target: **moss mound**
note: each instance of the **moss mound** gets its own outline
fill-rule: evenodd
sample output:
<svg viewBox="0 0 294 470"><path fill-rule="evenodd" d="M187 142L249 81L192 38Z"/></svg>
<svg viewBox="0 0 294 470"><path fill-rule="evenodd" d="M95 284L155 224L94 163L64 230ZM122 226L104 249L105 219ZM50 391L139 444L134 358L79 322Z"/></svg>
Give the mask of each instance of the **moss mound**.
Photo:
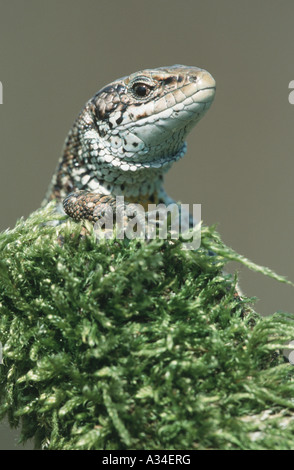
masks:
<svg viewBox="0 0 294 470"><path fill-rule="evenodd" d="M42 224L51 219L50 206L17 223L15 228L0 234L0 339L2 346L3 363L0 367L0 417L8 416L11 426L21 426L21 441L34 437L38 448L57 449L294 449L294 399L293 366L285 361L281 352L286 342L294 338L294 315L278 314L263 319L251 309L252 299L240 298L235 291L236 278L222 274L224 264L233 259L282 281L267 269L256 266L224 245L213 228L202 228L202 248L195 252L183 250L180 241L109 240L97 243L91 226L87 226L90 233L84 238L80 238L81 225L69 221L57 227ZM216 255L211 257L208 250L213 250Z"/></svg>

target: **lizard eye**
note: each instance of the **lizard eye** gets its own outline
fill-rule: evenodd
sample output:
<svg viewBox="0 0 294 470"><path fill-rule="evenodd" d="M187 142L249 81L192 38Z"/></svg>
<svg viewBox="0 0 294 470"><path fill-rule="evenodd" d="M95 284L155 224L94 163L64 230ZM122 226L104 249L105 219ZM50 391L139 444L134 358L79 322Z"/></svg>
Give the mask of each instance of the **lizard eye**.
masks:
<svg viewBox="0 0 294 470"><path fill-rule="evenodd" d="M134 95L138 98L143 98L147 97L150 93L153 87L145 83L141 82L135 82L132 86L132 90Z"/></svg>

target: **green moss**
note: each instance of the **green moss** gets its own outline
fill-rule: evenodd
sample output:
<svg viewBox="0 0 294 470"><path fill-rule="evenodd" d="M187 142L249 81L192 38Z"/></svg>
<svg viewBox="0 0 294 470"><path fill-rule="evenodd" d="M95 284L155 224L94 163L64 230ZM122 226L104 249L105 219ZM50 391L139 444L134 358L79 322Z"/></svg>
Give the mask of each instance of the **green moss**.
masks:
<svg viewBox="0 0 294 470"><path fill-rule="evenodd" d="M35 438L37 447L57 449L294 449L293 368L280 353L286 342L294 338L294 315L278 314L263 319L250 308L254 299L240 298L235 291L236 278L223 274L223 266L232 259L239 261L251 268L285 281L268 270L255 265L224 246L214 228L202 228L202 248L195 252L182 250L181 241L165 241L111 240L97 243L92 228L88 225L89 234L83 239L79 237L81 225L68 221L57 228L42 224L51 218L50 207L31 215L27 221L21 220L14 229L0 235L1 262L0 267L0 339L3 349L3 363L0 367L0 417L8 416L11 426L21 425L21 440ZM209 256L209 250L213 250L217 256Z"/></svg>

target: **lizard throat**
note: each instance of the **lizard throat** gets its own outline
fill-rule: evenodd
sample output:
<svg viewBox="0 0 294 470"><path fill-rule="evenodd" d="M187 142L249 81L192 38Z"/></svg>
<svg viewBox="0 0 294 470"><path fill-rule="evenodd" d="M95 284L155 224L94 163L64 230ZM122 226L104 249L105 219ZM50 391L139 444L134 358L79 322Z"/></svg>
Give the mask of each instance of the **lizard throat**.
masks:
<svg viewBox="0 0 294 470"><path fill-rule="evenodd" d="M105 155L104 157L99 156L92 160L88 167L92 166L91 176L91 180L86 183L91 190L98 190L106 194L110 194L119 195L123 194L128 197L135 197L141 195L146 196L158 193L162 185L163 175L169 170L173 163L177 161L185 155L187 148L186 143L182 143L181 147L175 154L160 156L149 161L147 159L139 162L133 161L129 162L118 157Z"/></svg>
<svg viewBox="0 0 294 470"><path fill-rule="evenodd" d="M165 173L165 168L169 169L171 164L177 161L184 156L187 150L186 141L174 152L165 153L161 155L151 156L149 154L136 158L130 159L119 157L112 155L99 156L97 159L98 164L97 168L100 172L104 167L107 172L120 172L125 173L132 172L130 173L141 171L145 169L162 169Z"/></svg>

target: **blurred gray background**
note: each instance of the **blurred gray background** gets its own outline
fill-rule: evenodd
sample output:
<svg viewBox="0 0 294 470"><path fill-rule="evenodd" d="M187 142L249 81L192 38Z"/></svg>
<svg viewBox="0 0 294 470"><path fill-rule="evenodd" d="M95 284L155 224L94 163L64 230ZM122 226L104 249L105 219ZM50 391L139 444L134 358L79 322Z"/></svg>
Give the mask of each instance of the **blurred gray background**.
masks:
<svg viewBox="0 0 294 470"><path fill-rule="evenodd" d="M294 80L293 33L294 0L209 0L205 2L196 0L123 0L49 0L0 0L0 80L3 85L3 102L0 106L0 208L1 212L0 229L12 228L19 217L26 216L39 207L57 163L65 137L77 114L88 98L110 81L141 69L174 64L195 65L209 70L217 81L217 94L211 109L188 138L188 153L166 176L166 189L171 196L186 203L202 203L202 219L206 225L216 224L224 242L255 262L267 266L294 281L294 255L292 245L294 230L293 204L294 200L293 176L294 166L294 106L289 103L289 81ZM233 264L230 269L239 271L243 291L248 295L257 297L256 309L265 316L278 310L294 312L294 289ZM17 434L0 425L0 449L23 449L16 444Z"/></svg>

